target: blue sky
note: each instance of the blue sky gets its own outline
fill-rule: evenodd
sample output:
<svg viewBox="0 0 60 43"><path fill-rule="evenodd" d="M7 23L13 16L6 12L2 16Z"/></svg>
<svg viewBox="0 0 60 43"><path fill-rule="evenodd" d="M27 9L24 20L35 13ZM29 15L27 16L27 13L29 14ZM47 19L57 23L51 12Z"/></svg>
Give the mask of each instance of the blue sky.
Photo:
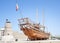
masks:
<svg viewBox="0 0 60 43"><path fill-rule="evenodd" d="M54 35L60 35L59 31L60 33L60 0L17 0L18 1L19 9L16 13L16 0L4 0L0 0L0 28L4 27L5 25L6 18L7 20L8 18L10 22L11 20L13 30L15 31L19 31L20 32L18 24L18 19L24 17L29 17L32 21L36 22L36 8L38 8L38 17L39 15L38 20L40 23L41 25L42 23L42 10L44 9L45 20L45 24L44 25L49 28L47 29L46 27L46 32L48 30L50 33Z"/></svg>

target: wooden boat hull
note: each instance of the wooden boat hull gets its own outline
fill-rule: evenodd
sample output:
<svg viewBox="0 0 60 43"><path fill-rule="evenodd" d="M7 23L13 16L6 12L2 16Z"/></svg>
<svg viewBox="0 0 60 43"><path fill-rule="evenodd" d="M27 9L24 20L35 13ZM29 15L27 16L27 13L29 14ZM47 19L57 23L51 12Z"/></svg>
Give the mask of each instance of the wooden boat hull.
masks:
<svg viewBox="0 0 60 43"><path fill-rule="evenodd" d="M42 31L38 31L33 29L30 29L26 27L27 28L22 28L22 30L26 36L29 36L27 37L31 40L45 40L49 38L49 34Z"/></svg>

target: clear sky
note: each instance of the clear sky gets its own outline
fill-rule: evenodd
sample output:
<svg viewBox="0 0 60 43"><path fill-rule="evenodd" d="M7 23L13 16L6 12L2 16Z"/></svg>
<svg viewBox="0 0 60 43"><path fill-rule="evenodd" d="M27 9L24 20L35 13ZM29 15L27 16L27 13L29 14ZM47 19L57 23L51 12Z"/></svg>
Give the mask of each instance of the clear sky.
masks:
<svg viewBox="0 0 60 43"><path fill-rule="evenodd" d="M13 30L15 31L19 31L20 32L18 24L18 19L24 17L28 17L34 21L36 22L36 8L38 8L38 16L39 14L38 20L40 23L41 25L42 23L42 10L44 9L45 20L45 24L44 25L49 28L47 29L46 27L46 32L48 30L50 33L54 35L60 35L60 0L18 0L19 9L16 13L16 0L0 0L0 28L4 27L5 25L6 19L8 18L10 22L11 20ZM21 12L22 12L22 13L21 14Z"/></svg>

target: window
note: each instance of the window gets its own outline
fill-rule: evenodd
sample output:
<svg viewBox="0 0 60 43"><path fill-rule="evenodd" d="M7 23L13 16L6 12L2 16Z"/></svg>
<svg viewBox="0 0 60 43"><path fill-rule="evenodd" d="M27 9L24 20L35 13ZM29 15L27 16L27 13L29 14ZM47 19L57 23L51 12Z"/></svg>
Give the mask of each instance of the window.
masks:
<svg viewBox="0 0 60 43"><path fill-rule="evenodd" d="M9 36L9 33L8 34Z"/></svg>
<svg viewBox="0 0 60 43"><path fill-rule="evenodd" d="M17 41L18 41L18 39L14 40Z"/></svg>

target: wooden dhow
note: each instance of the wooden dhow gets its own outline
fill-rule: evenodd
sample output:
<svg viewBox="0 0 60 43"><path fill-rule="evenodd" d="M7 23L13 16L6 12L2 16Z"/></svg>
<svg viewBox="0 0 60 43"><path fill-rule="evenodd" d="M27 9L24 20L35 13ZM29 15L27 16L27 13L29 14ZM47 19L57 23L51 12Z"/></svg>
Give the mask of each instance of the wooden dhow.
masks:
<svg viewBox="0 0 60 43"><path fill-rule="evenodd" d="M44 31L41 30L41 28L45 28L45 26L43 26L38 23L38 24L33 22L27 18L22 18L18 20L19 22L20 30L22 30L24 34L28 37L29 40L45 40L49 39L50 33L48 33Z"/></svg>

